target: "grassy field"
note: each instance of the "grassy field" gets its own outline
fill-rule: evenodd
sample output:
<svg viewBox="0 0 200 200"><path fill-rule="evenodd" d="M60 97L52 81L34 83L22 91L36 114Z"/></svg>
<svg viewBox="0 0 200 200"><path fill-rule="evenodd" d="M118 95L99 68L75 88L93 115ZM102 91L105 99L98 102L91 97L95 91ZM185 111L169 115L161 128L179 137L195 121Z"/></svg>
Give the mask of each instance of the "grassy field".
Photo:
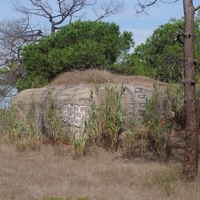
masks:
<svg viewBox="0 0 200 200"><path fill-rule="evenodd" d="M38 149L34 150L18 151L14 145L8 145L4 144L0 146L0 199L3 200L41 200L48 197L59 197L63 199L70 199L82 198L88 200L144 200L165 199L178 200L199 199L200 193L200 180L198 176L196 182L190 183L184 181L181 177L181 173L182 167L180 163L162 163L146 161L139 159L124 159L120 150L114 153L110 153L101 149L94 150L84 157L76 159L74 153L73 146L67 145L55 146L42 144L38 144Z"/></svg>

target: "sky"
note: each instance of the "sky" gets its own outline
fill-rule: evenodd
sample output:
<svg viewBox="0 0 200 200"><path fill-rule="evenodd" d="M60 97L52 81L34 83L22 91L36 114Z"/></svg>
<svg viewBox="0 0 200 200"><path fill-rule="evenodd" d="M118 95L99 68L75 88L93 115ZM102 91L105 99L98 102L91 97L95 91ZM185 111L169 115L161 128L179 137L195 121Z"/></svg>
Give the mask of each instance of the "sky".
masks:
<svg viewBox="0 0 200 200"><path fill-rule="evenodd" d="M122 12L104 19L103 21L115 22L120 28L120 32L127 31L131 31L133 34L133 38L135 42L135 46L145 42L146 39L152 35L153 31L163 24L167 23L171 18L175 18L180 19L183 15L183 0L179 0L178 2L171 4L164 4L159 0L158 1L157 5L152 6L148 12L148 15L142 14L140 16L136 16L136 12L135 7L137 0L124 0L124 11ZM15 18L19 17L19 14L15 12L11 9L12 4L12 0L1 0L0 7L0 21L3 19ZM50 27L50 23L46 20L32 16L32 24L42 23ZM199 0L193 0L194 6L196 6L199 4ZM27 4L28 0L20 0L21 3L25 5ZM107 0L97 0L100 2L103 2ZM50 0L51 3L56 0ZM165 0L169 2L171 0Z"/></svg>

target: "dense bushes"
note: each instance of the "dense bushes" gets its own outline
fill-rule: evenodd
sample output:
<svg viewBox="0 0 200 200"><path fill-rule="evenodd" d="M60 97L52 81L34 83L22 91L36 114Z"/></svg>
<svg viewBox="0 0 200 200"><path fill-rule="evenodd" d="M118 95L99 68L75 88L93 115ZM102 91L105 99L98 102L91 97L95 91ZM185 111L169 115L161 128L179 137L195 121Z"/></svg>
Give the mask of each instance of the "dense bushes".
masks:
<svg viewBox="0 0 200 200"><path fill-rule="evenodd" d="M116 61L120 54L130 49L134 45L131 32L126 32L120 33L119 28L115 23L102 22L82 21L79 20L64 27L56 33L48 38L44 38L37 42L32 43L24 47L22 53L22 59L27 75L27 80L20 78L17 83L17 89L22 90L28 88L34 88L43 86L52 80L58 74L65 71L76 70L82 70L92 68L97 68L102 69L107 68Z"/></svg>

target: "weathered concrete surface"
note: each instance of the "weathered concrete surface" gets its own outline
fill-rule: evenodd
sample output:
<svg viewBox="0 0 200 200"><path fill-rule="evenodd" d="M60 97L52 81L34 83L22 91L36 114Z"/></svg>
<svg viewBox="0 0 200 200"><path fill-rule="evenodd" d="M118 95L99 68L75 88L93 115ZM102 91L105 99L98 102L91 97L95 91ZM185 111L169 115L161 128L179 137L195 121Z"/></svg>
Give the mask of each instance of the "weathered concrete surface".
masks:
<svg viewBox="0 0 200 200"><path fill-rule="evenodd" d="M93 101L98 105L98 98L94 95L93 100L90 97L90 94L93 89L94 92L94 83L73 83L70 79L70 83L58 84L55 83L46 87L35 89L31 89L25 90L21 92L17 95L13 101L13 105L17 106L18 108L19 119L26 123L27 114L34 102L35 108L35 112L34 117L39 131L43 131L44 125L44 115L45 109L48 105L48 95L51 91L54 101L54 108L61 111L61 115L63 124L66 128L66 132L81 132L84 127L85 120L88 120L92 101ZM153 89L153 82L155 81L145 78L132 77L128 77L113 75L109 77L110 81L109 85L112 86L122 87L122 81L125 80L123 85L123 89L122 104L125 109L126 117L133 114L136 118L140 118L141 115L145 108L146 100L151 96ZM105 87L109 83L105 83L100 83L100 95L103 95ZM77 75L76 73L72 73L66 77L71 77L74 81L78 78L71 76ZM82 74L80 78L81 78L85 75Z"/></svg>
<svg viewBox="0 0 200 200"><path fill-rule="evenodd" d="M33 104L35 107L35 112L34 116L39 129L42 129L43 124L43 120L45 109L48 103L48 95L51 91L54 101L54 108L60 110L61 110L62 120L67 129L73 131L78 129L76 128L84 128L85 120L88 120L89 116L89 112L91 108L92 99L90 97L90 92L95 89L90 85L76 85L74 86L61 86L57 87L32 89L25 90L21 92L17 95L13 101L13 105L15 105L19 108L18 113L21 119L25 122L27 117L27 114ZM140 117L145 108L146 100L151 97L152 90L144 88L136 87L124 86L123 89L122 103L125 110L127 116L133 114L136 118ZM102 85L100 88L100 94L104 94L103 93L105 86ZM94 94L94 100L98 105L98 99Z"/></svg>

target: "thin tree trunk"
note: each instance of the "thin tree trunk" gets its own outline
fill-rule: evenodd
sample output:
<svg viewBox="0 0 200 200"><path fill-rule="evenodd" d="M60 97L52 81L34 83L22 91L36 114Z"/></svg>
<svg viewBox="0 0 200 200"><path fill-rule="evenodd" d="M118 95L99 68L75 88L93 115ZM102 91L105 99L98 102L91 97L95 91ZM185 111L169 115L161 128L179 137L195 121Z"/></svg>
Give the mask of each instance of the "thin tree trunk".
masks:
<svg viewBox="0 0 200 200"><path fill-rule="evenodd" d="M184 160L184 164L183 173L191 178L196 176L198 172L198 120L197 115L196 92L196 76L195 78L196 72L196 64L194 52L194 11L193 0L183 0L185 21L184 55L185 79L184 94L186 125L185 129L186 133L186 146Z"/></svg>

